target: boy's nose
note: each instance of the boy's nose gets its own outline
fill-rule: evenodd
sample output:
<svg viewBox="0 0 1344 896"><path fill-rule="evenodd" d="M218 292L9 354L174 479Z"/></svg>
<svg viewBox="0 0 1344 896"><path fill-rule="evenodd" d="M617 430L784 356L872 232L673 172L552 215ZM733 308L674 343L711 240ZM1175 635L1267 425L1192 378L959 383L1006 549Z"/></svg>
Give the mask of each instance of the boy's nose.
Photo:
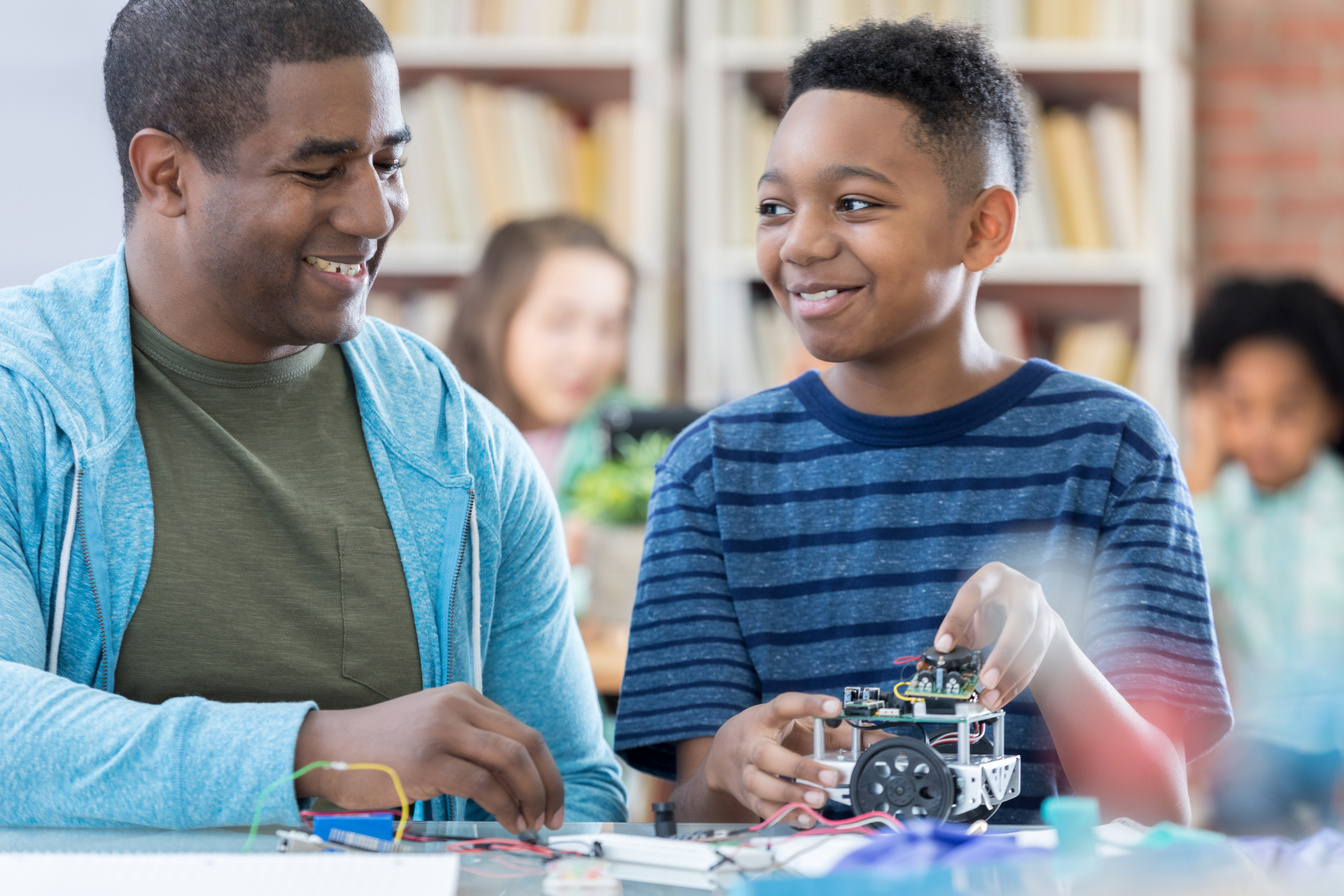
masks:
<svg viewBox="0 0 1344 896"><path fill-rule="evenodd" d="M780 250L781 260L788 263L804 265L833 257L838 249L839 241L825 215L796 213Z"/></svg>

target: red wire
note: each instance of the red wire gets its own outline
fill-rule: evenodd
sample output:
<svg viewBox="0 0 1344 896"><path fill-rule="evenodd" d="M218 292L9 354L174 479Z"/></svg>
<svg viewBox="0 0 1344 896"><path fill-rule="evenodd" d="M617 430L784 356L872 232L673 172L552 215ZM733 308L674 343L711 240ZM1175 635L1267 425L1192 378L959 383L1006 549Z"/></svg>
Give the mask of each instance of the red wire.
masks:
<svg viewBox="0 0 1344 896"><path fill-rule="evenodd" d="M749 832L758 832L774 824L782 817L795 810L800 810L810 817L816 822L829 828L848 827L856 825L867 819L880 819L890 823L899 829L904 829L904 825L900 820L886 813L878 812L871 812L852 818L838 821L834 821L821 816L815 809L802 803L795 802L787 804L767 819L756 825L748 828Z"/></svg>

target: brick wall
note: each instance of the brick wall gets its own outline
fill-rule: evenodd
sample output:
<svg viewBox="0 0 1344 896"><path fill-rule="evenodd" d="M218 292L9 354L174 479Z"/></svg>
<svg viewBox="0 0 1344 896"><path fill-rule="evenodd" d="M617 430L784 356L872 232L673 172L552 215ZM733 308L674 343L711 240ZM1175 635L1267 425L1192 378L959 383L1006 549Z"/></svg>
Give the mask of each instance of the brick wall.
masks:
<svg viewBox="0 0 1344 896"><path fill-rule="evenodd" d="M1195 0L1196 258L1201 285L1232 271L1313 274L1344 294L1344 0Z"/></svg>

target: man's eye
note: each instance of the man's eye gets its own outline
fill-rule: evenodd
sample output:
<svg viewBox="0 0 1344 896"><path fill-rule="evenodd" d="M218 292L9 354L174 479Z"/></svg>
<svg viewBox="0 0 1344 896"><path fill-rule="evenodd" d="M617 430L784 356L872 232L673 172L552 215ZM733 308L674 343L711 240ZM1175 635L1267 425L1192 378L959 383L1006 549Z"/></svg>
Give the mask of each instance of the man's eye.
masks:
<svg viewBox="0 0 1344 896"><path fill-rule="evenodd" d="M759 215L763 217L770 217L785 214L789 211L782 203L774 202L764 202L759 205L757 210Z"/></svg>
<svg viewBox="0 0 1344 896"><path fill-rule="evenodd" d="M876 207L876 203L852 197L845 197L839 201L839 209L846 212L859 211L868 208Z"/></svg>
<svg viewBox="0 0 1344 896"><path fill-rule="evenodd" d="M406 165L406 159L398 159L384 162L375 162L375 167L388 176L390 176L403 169Z"/></svg>
<svg viewBox="0 0 1344 896"><path fill-rule="evenodd" d="M328 169L321 171L304 171L302 170L295 172L301 177L306 180L314 182L321 182L331 179L335 174L335 169Z"/></svg>

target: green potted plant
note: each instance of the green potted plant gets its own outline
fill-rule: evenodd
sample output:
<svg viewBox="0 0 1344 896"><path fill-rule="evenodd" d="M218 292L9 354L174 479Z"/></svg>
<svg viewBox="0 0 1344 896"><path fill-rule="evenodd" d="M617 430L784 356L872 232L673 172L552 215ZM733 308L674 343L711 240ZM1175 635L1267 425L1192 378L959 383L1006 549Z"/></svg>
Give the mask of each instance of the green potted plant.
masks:
<svg viewBox="0 0 1344 896"><path fill-rule="evenodd" d="M649 500L653 486L655 465L670 445L671 439L662 433L652 432L637 440L627 436L615 445L617 455L576 478L570 496L572 514L586 522L585 557L591 576L591 597L586 615L598 622L628 625L635 594Z"/></svg>

